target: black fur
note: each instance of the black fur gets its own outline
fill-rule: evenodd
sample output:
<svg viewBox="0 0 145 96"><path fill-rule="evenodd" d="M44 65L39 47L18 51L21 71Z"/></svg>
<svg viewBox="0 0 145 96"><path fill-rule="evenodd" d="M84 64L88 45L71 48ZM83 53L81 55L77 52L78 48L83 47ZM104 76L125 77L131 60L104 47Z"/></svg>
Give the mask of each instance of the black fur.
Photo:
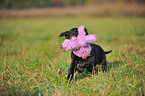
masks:
<svg viewBox="0 0 145 96"><path fill-rule="evenodd" d="M84 71L85 67L87 70L88 71L92 73L95 68L97 64L102 64L102 69L105 71L107 71L107 66L106 55L104 54L108 54L113 50L105 52L99 45L94 44L90 43L90 45L92 49L90 56L88 56L86 60L82 59L83 58L76 56L72 51L71 54L71 62L70 67L68 73L67 79L69 80L73 80L72 79L74 75L74 72L77 71L80 73ZM78 28L72 28L71 30L61 33L59 37L65 36L67 39L71 39L72 36L76 36L77 38L78 32ZM87 29L85 28L86 35L88 35ZM76 65L79 64L78 66Z"/></svg>

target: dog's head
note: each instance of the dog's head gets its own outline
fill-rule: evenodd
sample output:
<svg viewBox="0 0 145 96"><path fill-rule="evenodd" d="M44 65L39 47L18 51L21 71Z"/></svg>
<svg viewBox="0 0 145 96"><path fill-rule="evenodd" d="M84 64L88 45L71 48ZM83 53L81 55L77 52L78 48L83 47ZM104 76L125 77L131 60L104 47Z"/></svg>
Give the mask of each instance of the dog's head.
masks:
<svg viewBox="0 0 145 96"><path fill-rule="evenodd" d="M58 36L60 37L65 36L66 39L72 39L70 38L74 36L77 37L78 35L78 28L72 28L71 30L63 32ZM86 35L88 35L87 29L85 28Z"/></svg>

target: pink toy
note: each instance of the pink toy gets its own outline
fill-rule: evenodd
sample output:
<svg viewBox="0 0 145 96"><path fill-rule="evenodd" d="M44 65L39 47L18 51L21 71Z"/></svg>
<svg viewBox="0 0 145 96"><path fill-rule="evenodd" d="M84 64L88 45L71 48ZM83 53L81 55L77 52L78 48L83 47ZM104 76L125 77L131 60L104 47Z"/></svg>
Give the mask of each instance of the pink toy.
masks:
<svg viewBox="0 0 145 96"><path fill-rule="evenodd" d="M89 56L91 52L91 47L89 43L95 41L96 41L96 36L94 35L86 35L86 33L84 29L86 28L84 26L80 26L78 29L78 33L79 33L77 37L73 37L70 39L66 39L62 44L62 48L63 48L67 51L73 51L73 53L79 57L82 57L82 59L86 59L88 55Z"/></svg>
<svg viewBox="0 0 145 96"><path fill-rule="evenodd" d="M85 59L90 55L91 51L91 46L89 44L86 46L80 47L80 49L78 50L73 50L73 53L79 57L82 57L82 59Z"/></svg>

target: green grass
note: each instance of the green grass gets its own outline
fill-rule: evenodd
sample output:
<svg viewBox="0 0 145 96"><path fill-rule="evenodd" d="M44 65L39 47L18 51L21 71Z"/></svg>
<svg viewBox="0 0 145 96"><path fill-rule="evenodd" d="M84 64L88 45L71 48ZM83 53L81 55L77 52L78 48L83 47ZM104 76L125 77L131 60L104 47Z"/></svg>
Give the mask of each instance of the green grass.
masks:
<svg viewBox="0 0 145 96"><path fill-rule="evenodd" d="M96 96L109 95L113 96L134 95L136 96L145 95L145 57L145 18L136 18L138 17L128 18L123 17L117 18L106 18L108 17L100 18L72 18L36 18L20 19L1 19L0 22L0 95L32 95L36 96L40 95L47 96L55 95L60 96L67 95L71 96L75 95L80 96ZM66 78L68 70L70 63L70 52L63 51L60 47L60 44L63 42L64 38L60 38L58 37L61 32L71 29L73 27L79 27L80 25L84 25L87 27L89 34L96 34L97 38L96 44L98 44L102 46L104 50L113 50L113 52L107 55L108 67L109 72L103 73L100 67L101 66L97 66L98 72L94 74L89 74L88 72L80 73L75 72L75 77L71 83L68 83L65 78Z"/></svg>

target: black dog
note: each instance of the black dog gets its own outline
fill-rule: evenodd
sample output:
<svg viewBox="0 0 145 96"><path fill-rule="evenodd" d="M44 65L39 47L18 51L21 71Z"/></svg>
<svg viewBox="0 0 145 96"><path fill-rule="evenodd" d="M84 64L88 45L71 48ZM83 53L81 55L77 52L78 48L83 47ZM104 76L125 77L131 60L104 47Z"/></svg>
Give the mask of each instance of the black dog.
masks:
<svg viewBox="0 0 145 96"><path fill-rule="evenodd" d="M79 73L83 72L86 67L87 71L91 72L92 74L92 71L96 68L94 67L98 64L101 64L102 62L102 69L105 71L107 71L107 63L105 54L107 54L111 52L113 50L106 52L98 45L94 44L90 44L90 45L92 49L90 56L88 56L86 60L82 59L83 58L76 56L72 51L71 54L71 63L68 74L67 79L70 80L68 79L72 80L73 76L75 71L78 71ZM64 32L59 35L59 37L65 36L66 39L71 39L72 35L73 36L77 37L78 35L78 28L72 28L71 30ZM85 28L86 35L88 35L87 29ZM76 65L79 64L78 66Z"/></svg>

